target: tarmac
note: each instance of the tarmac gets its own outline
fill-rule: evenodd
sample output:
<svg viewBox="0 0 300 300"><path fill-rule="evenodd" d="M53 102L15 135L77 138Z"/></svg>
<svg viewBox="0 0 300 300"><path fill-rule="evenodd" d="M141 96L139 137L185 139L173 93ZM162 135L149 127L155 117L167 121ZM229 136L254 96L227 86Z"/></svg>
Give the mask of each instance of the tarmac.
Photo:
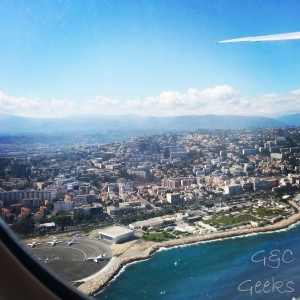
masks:
<svg viewBox="0 0 300 300"><path fill-rule="evenodd" d="M57 239L63 241L62 243L58 243L53 246L46 242L50 240L41 241L42 245L38 245L33 248L30 248L40 261L48 266L56 273L69 283L75 282L90 276L98 272L106 266L112 257L112 253L108 244L104 242L86 237L80 237L77 239L78 243L68 246L67 241L72 240L69 238ZM90 257L95 257L105 253L107 253L104 259L98 261L98 263L92 260L88 261L86 259Z"/></svg>

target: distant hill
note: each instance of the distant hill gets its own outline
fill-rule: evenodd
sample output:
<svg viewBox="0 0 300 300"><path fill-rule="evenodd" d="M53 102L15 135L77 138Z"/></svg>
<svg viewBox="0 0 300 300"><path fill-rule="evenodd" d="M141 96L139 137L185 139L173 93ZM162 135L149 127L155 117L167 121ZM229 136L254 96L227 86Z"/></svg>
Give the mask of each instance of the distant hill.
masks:
<svg viewBox="0 0 300 300"><path fill-rule="evenodd" d="M286 115L284 115L276 118L277 120L290 126L300 126L300 113L296 113L298 114Z"/></svg>
<svg viewBox="0 0 300 300"><path fill-rule="evenodd" d="M208 129L240 129L269 128L280 127L290 125L300 125L299 118L300 114L292 118L284 119L289 116L280 117L275 119L264 117L235 116L223 115L209 115L187 116L165 117L147 117L135 115L116 115L112 116L108 115L91 115L85 116L77 115L60 118L28 118L4 114L0 114L0 133L45 133L75 132L92 131L90 132L115 130L117 131L136 130L149 131L186 130L194 130L203 128ZM291 124L294 119L295 123Z"/></svg>

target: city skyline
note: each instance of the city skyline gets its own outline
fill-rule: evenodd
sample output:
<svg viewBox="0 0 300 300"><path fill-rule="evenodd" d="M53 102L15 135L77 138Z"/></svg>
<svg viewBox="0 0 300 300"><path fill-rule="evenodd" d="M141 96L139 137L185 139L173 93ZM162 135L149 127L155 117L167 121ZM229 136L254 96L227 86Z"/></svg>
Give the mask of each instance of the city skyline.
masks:
<svg viewBox="0 0 300 300"><path fill-rule="evenodd" d="M2 2L0 9L0 41L3 46L0 50L0 108L2 113L34 117L58 117L75 114L132 114L158 116L221 114L271 116L296 113L300 111L299 60L299 41L286 41L248 44L218 45L216 41L249 36L285 33L299 31L298 13L300 4L294 1L277 2L241 1L179 1L121 1L55 1L38 3L31 1L20 3Z"/></svg>

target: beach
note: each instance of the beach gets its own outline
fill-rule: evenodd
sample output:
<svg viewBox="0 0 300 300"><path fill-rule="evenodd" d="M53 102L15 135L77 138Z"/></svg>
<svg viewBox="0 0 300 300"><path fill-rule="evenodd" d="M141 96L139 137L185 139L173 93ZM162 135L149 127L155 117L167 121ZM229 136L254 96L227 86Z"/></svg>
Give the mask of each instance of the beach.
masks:
<svg viewBox="0 0 300 300"><path fill-rule="evenodd" d="M290 205L295 208L296 213L287 218L280 221L274 224L263 227L256 227L243 229L239 229L222 232L218 232L202 235L191 236L157 243L153 242L149 242L131 241L131 242L119 245L113 245L112 250L114 254L114 258L109 263L106 268L102 270L93 276L92 276L77 288L83 293L89 295L93 295L103 289L120 271L123 267L130 263L142 260L149 259L151 255L161 248L167 248L190 244L208 241L212 240L229 238L239 236L275 231L286 228L300 220L299 206L293 202L289 201Z"/></svg>

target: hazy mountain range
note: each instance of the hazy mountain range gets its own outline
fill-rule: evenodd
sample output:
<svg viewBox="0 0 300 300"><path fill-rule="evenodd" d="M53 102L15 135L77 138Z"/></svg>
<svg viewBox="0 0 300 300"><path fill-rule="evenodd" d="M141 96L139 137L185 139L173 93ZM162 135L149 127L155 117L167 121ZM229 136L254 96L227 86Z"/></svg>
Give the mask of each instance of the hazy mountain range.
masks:
<svg viewBox="0 0 300 300"><path fill-rule="evenodd" d="M165 117L147 117L135 115L116 115L112 116L108 115L78 115L61 118L29 118L4 114L0 114L0 134L6 134L33 133L49 133L72 132L77 132L90 131L94 132L101 131L109 131L114 130L119 131L134 130L153 131L184 130L192 130L204 128L219 129L242 129L269 128L289 126L300 126L300 113L298 114L286 115L275 118L263 117L253 116L255 117L244 116L222 115L208 115Z"/></svg>

